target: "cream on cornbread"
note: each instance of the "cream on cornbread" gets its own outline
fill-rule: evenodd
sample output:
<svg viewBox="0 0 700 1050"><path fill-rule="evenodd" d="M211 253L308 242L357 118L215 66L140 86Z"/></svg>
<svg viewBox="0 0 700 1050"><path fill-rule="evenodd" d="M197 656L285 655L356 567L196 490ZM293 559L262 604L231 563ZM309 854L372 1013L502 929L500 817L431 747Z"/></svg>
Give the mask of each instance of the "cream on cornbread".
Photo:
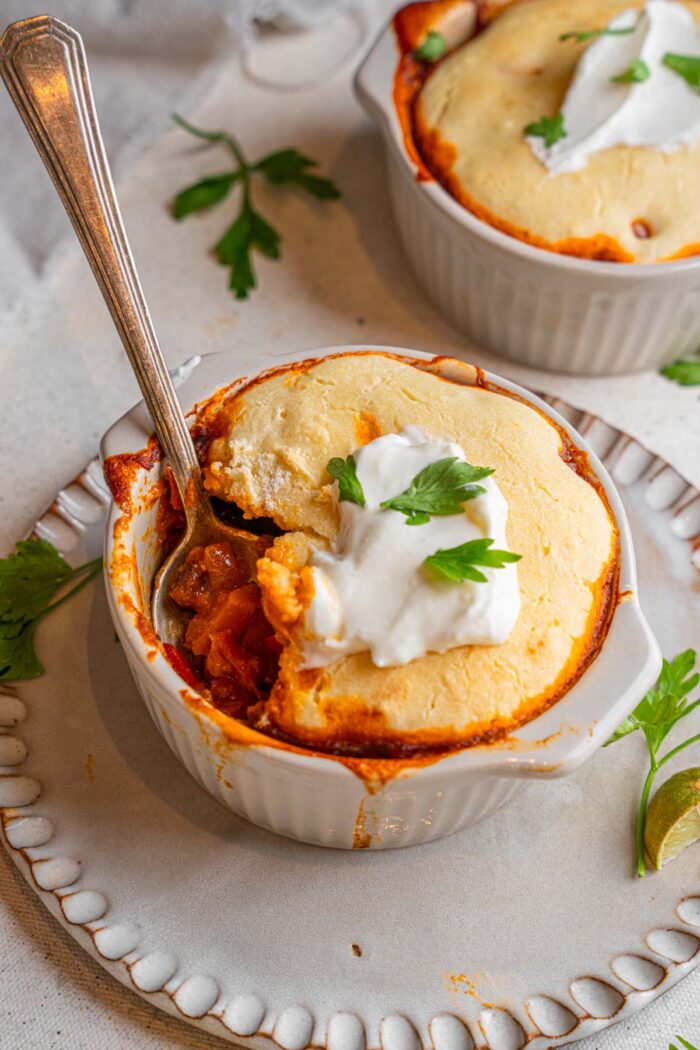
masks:
<svg viewBox="0 0 700 1050"><path fill-rule="evenodd" d="M284 367L235 392L219 411L208 453L206 483L210 493L236 503L248 517L271 517L283 532L257 567L264 609L282 644L279 674L268 699L257 706L257 726L315 748L378 755L416 749L441 749L497 738L542 711L571 686L595 655L604 636L616 597L619 537L612 515L584 460L552 422L529 404L496 389L454 382L431 373L427 365L377 352L353 352ZM522 610L504 644L465 646L428 654L403 666L376 667L367 652L351 653L328 666L310 669L303 667L304 614L313 600L312 554L331 548L339 527L337 487L325 469L331 456L345 457L381 435L398 433L413 425L458 443L472 463L489 464L508 505L507 537L510 549L523 555L517 566Z"/></svg>
<svg viewBox="0 0 700 1050"><path fill-rule="evenodd" d="M700 157L700 96L684 78L666 65L666 52L683 51L682 60L700 59L700 38L692 23L700 21L698 1L584 0L515 0L475 37L431 68L413 106L413 135L426 167L464 207L495 227L530 244L556 252L611 261L647 264L700 253L700 199L696 171ZM546 150L524 131L543 120L569 119L568 134ZM618 35L595 35L610 25Z"/></svg>

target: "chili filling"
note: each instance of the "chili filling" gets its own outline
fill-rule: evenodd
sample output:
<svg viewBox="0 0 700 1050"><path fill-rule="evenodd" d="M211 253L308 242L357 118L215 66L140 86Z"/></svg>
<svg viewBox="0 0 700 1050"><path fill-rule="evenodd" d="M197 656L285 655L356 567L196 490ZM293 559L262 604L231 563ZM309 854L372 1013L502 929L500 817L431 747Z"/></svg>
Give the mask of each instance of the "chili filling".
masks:
<svg viewBox="0 0 700 1050"><path fill-rule="evenodd" d="M193 611L179 650L185 654L197 678L204 686L203 692L219 710L235 718L247 720L250 709L268 695L277 676L280 645L262 609L260 590L257 584L250 581L245 562L235 556L229 543L220 542L193 548L186 558L169 595L181 608Z"/></svg>

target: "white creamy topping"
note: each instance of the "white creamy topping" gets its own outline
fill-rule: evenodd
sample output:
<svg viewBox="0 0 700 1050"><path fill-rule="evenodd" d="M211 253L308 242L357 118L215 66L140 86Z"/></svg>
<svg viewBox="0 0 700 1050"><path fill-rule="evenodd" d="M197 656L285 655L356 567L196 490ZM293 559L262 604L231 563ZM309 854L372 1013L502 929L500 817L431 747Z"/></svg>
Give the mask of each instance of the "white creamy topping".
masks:
<svg viewBox="0 0 700 1050"><path fill-rule="evenodd" d="M340 528L331 552L317 551L311 559L315 593L305 617L304 663L308 667L326 666L345 654L368 650L376 666L402 665L431 651L444 652L456 646L501 644L507 639L519 614L520 602L516 565L481 569L488 581L455 583L435 577L423 568L424 559L441 548L447 549L478 538L492 537L496 549L506 549L507 503L492 476L478 482L486 491L463 504L463 512L448 516L433 516L425 525L407 525L403 513L379 508L380 503L403 492L422 469L439 460L451 457L467 459L460 445L428 437L418 426L408 426L399 434L384 435L355 452L356 472L364 492L366 507L345 501L339 504Z"/></svg>
<svg viewBox="0 0 700 1050"><path fill-rule="evenodd" d="M653 147L663 152L670 152L700 139L700 97L680 75L661 63L666 52L700 57L700 29L687 8L674 0L648 0L644 8L626 10L608 24L609 29L635 27L635 31L625 35L603 35L587 47L583 54L562 106L566 136L547 149L541 137L527 136L534 155L555 175L584 168L591 155L618 145ZM624 73L635 59L645 62L651 74L647 80L637 83L613 83L611 78ZM570 40L557 44L562 47L581 46ZM581 30L597 28L582 25Z"/></svg>

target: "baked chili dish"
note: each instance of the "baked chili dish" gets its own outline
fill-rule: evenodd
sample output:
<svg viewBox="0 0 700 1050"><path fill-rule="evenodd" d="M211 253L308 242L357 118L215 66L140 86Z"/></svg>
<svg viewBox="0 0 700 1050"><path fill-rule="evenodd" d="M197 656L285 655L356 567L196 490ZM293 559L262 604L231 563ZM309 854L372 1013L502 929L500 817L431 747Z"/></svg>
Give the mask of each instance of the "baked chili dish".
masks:
<svg viewBox="0 0 700 1050"><path fill-rule="evenodd" d="M256 580L252 582L226 543L192 550L170 595L191 616L180 649L169 654L175 668L219 709L257 729L304 747L341 754L388 757L463 747L502 738L560 699L597 655L617 601L619 535L612 513L586 458L555 423L532 405L486 382L469 385L432 373L424 362L373 351L356 351L281 367L213 399L196 425L207 486L219 514L261 536ZM432 470L478 470L476 492L461 490L457 509L432 504L428 515L406 500L406 482L429 450ZM484 559L460 578L430 571L431 529L465 529L482 553L495 535L502 564ZM177 496L163 497L163 529L173 541L179 526ZM386 510L375 491L390 497ZM464 450L445 458L441 450Z"/></svg>

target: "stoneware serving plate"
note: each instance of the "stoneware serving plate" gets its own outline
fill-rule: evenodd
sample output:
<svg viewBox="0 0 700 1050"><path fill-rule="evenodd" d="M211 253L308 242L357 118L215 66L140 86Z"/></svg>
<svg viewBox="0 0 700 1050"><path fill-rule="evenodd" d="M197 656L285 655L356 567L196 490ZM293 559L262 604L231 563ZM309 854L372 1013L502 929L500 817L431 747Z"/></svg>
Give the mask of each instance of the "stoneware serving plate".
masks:
<svg viewBox="0 0 700 1050"><path fill-rule="evenodd" d="M163 1009L227 1040L253 1047L408 1050L521 1050L560 1046L597 1032L640 1009L687 974L700 958L700 883L698 847L689 849L662 872L633 877L633 820L645 763L643 742L633 737L599 752L564 781L529 784L499 815L444 840L401 851L332 851L279 838L238 818L203 791L180 766L150 721L113 631L101 582L46 620L37 641L47 675L0 696L0 827L10 855L54 916L112 975ZM635 539L641 600L666 656L698 642L700 623L700 495L664 464L622 433L554 402L600 454L619 486ZM77 563L100 553L108 499L95 461L55 501L35 529ZM681 763L699 762L699 752L688 751Z"/></svg>

